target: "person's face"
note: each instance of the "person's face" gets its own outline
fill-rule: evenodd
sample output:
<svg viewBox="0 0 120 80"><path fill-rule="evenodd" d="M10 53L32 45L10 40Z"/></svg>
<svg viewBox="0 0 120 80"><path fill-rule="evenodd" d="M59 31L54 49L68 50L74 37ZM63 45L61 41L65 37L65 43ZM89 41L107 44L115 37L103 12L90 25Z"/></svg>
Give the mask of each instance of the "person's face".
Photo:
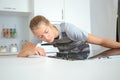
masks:
<svg viewBox="0 0 120 80"><path fill-rule="evenodd" d="M41 40L46 42L50 43L54 41L54 34L52 28L49 26L44 25L46 24L42 24L37 26L39 28L32 30L33 34Z"/></svg>

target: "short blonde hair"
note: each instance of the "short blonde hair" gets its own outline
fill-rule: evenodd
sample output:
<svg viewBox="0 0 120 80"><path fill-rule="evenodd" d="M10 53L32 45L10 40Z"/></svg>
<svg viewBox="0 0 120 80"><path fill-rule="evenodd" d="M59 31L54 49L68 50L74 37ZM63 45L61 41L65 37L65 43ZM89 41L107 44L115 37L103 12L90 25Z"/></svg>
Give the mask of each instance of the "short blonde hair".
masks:
<svg viewBox="0 0 120 80"><path fill-rule="evenodd" d="M31 30L32 30L36 28L38 24L44 23L45 25L49 25L50 21L46 18L43 16L39 15L34 17L33 17L30 22L30 25L29 26Z"/></svg>

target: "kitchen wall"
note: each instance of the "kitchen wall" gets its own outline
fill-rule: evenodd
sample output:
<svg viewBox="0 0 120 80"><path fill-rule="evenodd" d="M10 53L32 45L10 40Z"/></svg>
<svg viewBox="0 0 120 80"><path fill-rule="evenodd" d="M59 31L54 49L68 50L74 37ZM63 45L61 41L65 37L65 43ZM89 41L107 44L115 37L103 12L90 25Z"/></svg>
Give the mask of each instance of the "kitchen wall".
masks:
<svg viewBox="0 0 120 80"><path fill-rule="evenodd" d="M14 44L18 44L17 45L17 49L19 50L13 52L17 52L16 53L20 51L23 43L27 42L29 39L29 16L31 12L30 8L31 0L11 0L13 1L5 0L0 0L0 52L8 52L6 53L10 52L11 48L10 48L12 44L12 49L13 48L15 49L15 45L14 46L14 48L13 45ZM4 37L3 35L3 31L5 35ZM6 49L7 46L7 51ZM15 31L16 29L16 33ZM14 38L13 36L14 34Z"/></svg>
<svg viewBox="0 0 120 80"><path fill-rule="evenodd" d="M0 46L7 46L7 52L9 52L10 46L11 44L15 44L16 43L18 47L18 52L20 50L22 45L20 44L22 44L22 40L29 40L29 33L28 28L29 30L28 23L29 17L25 15L20 15L11 13L13 14L10 13L8 14L1 14L0 12ZM2 33L2 29L4 28L15 28L16 30L16 37L14 38L4 38Z"/></svg>
<svg viewBox="0 0 120 80"><path fill-rule="evenodd" d="M90 7L91 12L90 10L91 14L91 21L90 19L91 23L91 33L97 36L110 39L112 40L116 40L116 26L117 10L117 0L91 0L90 3L90 5L91 9ZM99 49L106 49L100 46L92 45L92 49L96 50Z"/></svg>

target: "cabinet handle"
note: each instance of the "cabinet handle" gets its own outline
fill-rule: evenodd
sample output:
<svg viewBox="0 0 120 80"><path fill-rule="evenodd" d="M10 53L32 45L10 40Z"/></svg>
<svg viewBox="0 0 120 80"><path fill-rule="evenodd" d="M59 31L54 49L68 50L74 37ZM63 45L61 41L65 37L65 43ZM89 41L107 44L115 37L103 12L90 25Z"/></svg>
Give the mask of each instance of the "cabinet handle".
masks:
<svg viewBox="0 0 120 80"><path fill-rule="evenodd" d="M14 10L16 10L16 8L11 8Z"/></svg>
<svg viewBox="0 0 120 80"><path fill-rule="evenodd" d="M10 7L6 7L3 9L12 9Z"/></svg>
<svg viewBox="0 0 120 80"><path fill-rule="evenodd" d="M4 9L12 10L16 10L16 8L6 7Z"/></svg>
<svg viewBox="0 0 120 80"><path fill-rule="evenodd" d="M63 10L62 8L62 10L62 21L64 17Z"/></svg>

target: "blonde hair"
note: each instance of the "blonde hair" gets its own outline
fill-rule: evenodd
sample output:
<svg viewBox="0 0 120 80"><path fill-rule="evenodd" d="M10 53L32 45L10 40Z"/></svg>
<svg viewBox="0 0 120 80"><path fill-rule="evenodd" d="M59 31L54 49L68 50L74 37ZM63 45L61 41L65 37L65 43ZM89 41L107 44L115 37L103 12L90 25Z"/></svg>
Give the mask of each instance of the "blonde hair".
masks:
<svg viewBox="0 0 120 80"><path fill-rule="evenodd" d="M50 21L46 18L43 16L40 15L33 17L30 22L30 25L29 26L32 31L33 29L37 28L37 25L39 25L43 23L46 25L49 25Z"/></svg>

